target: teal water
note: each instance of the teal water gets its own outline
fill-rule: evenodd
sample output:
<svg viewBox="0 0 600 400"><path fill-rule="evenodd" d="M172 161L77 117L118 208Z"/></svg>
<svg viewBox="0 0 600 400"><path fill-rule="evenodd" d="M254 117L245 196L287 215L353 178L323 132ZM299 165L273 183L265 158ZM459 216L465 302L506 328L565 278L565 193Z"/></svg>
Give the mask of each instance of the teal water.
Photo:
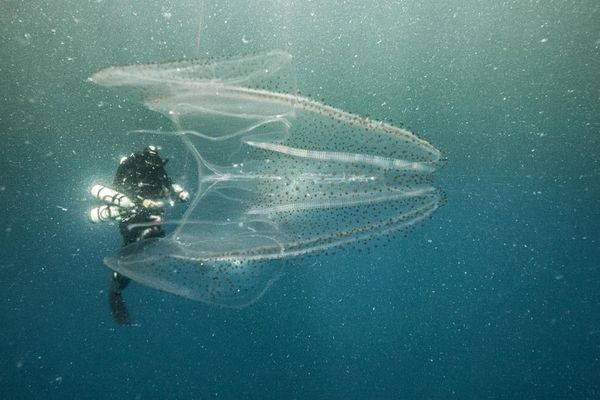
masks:
<svg viewBox="0 0 600 400"><path fill-rule="evenodd" d="M484 1L416 2L303 1L206 2L10 1L0 3L0 195L3 223L0 233L0 380L3 398L162 399L244 398L511 399L592 399L600 397L599 199L600 99L600 7L594 1L501 2ZM104 66L256 52L274 48L285 49L295 56L299 90L336 107L405 125L443 151L448 160L434 177L449 199L429 220L379 253L348 252L312 258L290 268L256 305L242 310L219 309L132 284L125 294L137 326L127 330L114 325L107 309L106 294L110 273L101 260L121 245L115 226L89 224L86 215L92 203L87 191L93 182L111 180L120 157L147 144L146 137L126 133L136 129L171 129L168 120L85 80ZM178 148L164 148L166 155L183 163ZM185 181L185 168L174 168L171 175Z"/></svg>

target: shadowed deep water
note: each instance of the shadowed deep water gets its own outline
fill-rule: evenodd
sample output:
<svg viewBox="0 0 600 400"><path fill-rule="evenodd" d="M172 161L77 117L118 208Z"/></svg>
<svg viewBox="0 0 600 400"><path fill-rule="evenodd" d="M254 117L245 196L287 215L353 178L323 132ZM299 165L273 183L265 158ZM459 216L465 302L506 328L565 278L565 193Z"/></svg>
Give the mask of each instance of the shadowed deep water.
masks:
<svg viewBox="0 0 600 400"><path fill-rule="evenodd" d="M0 233L0 397L10 399L210 399L449 399L595 399L600 397L600 163L600 7L596 1L453 1L443 2L383 1L374 6L362 1L204 1L4 1L0 5L0 206L3 224ZM338 108L403 123L442 151L448 160L435 175L435 185L447 193L447 203L415 231L377 252L357 249L308 258L291 266L258 303L244 310L220 309L132 284L124 294L137 327L122 329L112 322L105 299L110 273L101 260L121 245L116 226L88 224L86 215L92 203L87 191L93 182L111 180L121 155L143 148L148 138L126 132L137 129L171 129L168 120L85 80L106 65L249 53L279 47L295 55L299 90ZM172 177L185 183L188 176L178 147L164 147Z"/></svg>

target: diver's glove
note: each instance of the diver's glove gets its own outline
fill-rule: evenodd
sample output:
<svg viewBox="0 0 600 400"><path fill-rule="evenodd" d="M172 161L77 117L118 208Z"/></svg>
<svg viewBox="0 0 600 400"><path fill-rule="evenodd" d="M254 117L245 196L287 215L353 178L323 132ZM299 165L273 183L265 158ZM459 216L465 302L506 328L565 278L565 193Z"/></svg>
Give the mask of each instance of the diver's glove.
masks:
<svg viewBox="0 0 600 400"><path fill-rule="evenodd" d="M181 185L177 184L172 184L172 188L174 193L176 194L179 201L182 202L186 202L189 198L189 192L185 191Z"/></svg>

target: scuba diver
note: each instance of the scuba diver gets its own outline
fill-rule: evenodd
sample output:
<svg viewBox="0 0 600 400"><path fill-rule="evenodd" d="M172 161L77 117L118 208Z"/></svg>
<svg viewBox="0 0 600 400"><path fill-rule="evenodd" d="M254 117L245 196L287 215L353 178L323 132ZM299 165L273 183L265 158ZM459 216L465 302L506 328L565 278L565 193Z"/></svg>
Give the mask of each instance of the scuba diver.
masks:
<svg viewBox="0 0 600 400"><path fill-rule="evenodd" d="M127 157L122 158L111 187L96 185L92 188L92 195L108 204L90 210L90 219L94 222L103 222L113 220L119 221L119 229L123 239L123 246L145 239L161 237L165 235L161 225L165 203L174 204L173 198L181 202L187 201L190 194L177 184L173 184L166 172L164 167L168 160L164 160L159 156L157 146L150 145L141 153L134 153ZM119 325L131 325L131 321L121 292L129 285L129 279L115 271L112 276L111 285L109 291L109 306L114 319Z"/></svg>

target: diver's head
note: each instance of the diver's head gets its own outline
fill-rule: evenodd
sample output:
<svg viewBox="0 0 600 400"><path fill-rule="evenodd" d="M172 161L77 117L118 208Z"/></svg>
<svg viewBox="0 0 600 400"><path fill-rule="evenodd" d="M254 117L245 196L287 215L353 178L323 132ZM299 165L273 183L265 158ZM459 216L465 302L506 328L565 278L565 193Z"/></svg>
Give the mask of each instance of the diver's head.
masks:
<svg viewBox="0 0 600 400"><path fill-rule="evenodd" d="M163 166L167 161L168 160L164 160L159 156L158 151L158 147L154 145L149 145L144 149L143 156L146 163L153 166Z"/></svg>
<svg viewBox="0 0 600 400"><path fill-rule="evenodd" d="M148 145L144 151L146 153L152 155L158 155L158 147L154 145Z"/></svg>

